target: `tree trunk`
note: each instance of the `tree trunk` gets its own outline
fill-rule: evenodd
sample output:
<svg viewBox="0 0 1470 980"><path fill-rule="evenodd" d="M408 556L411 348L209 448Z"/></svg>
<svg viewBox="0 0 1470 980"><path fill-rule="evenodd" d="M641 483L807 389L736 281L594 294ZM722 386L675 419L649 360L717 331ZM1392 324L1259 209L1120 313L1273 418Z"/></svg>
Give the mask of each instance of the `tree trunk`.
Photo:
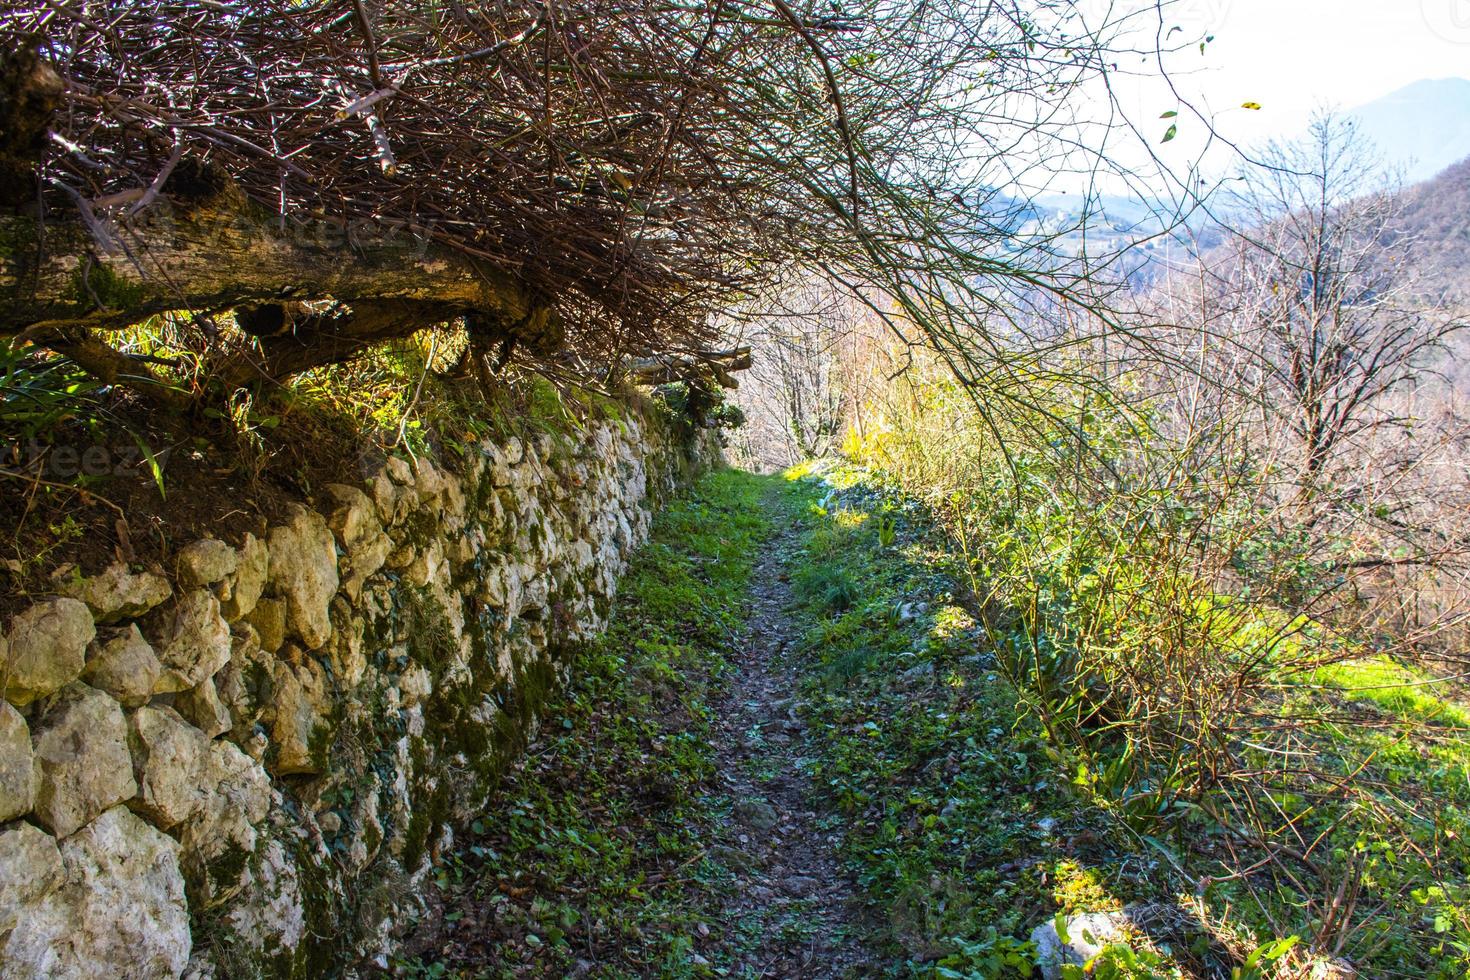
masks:
<svg viewBox="0 0 1470 980"><path fill-rule="evenodd" d="M212 312L259 304L332 299L350 305L355 301L389 301L404 315L405 333L449 315L475 314L510 333L534 325L534 335L517 338L533 348L553 349L560 344L560 322L509 276L434 243L427 229L362 222L345 225L328 221L285 222L228 187L199 203L161 197L132 218L113 218L95 204L109 203L118 214L131 202L77 202L80 220L58 222L17 215L0 216L0 336L24 333L39 340L57 329L123 329L149 316L171 310ZM413 325L412 309L422 303L426 322Z"/></svg>

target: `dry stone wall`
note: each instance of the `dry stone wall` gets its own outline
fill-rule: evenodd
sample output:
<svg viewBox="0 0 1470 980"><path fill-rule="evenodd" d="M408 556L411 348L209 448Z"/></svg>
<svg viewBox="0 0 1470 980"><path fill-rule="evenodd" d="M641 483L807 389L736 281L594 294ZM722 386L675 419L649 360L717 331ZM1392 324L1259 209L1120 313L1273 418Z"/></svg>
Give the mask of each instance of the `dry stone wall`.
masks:
<svg viewBox="0 0 1470 980"><path fill-rule="evenodd" d="M513 438L472 447L454 473L429 460L390 459L365 480L328 486L257 537L194 541L178 551L172 569L113 566L91 577L60 573L54 591L10 618L0 649L0 977L310 976L382 965L395 928L416 910L415 894L435 851L481 811L498 772L534 732L536 707L564 673L568 649L601 629L628 553L645 539L655 503L719 452L711 444L639 417L595 424L574 438Z"/></svg>

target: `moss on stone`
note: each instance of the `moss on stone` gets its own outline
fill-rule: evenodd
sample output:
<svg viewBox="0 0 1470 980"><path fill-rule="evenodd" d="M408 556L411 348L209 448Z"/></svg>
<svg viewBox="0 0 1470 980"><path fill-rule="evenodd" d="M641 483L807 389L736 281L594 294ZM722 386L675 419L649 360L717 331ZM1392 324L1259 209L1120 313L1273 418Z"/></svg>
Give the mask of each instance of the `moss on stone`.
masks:
<svg viewBox="0 0 1470 980"><path fill-rule="evenodd" d="M119 276L107 265L84 261L74 273L69 298L87 307L99 309L124 310L138 308L144 305L149 292L141 283L130 281Z"/></svg>

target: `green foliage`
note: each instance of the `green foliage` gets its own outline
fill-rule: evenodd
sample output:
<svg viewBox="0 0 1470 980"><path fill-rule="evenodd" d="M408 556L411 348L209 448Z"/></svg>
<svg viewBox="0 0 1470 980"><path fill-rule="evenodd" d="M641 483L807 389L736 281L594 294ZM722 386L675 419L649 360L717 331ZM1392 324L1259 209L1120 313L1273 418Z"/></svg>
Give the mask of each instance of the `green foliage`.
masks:
<svg viewBox="0 0 1470 980"><path fill-rule="evenodd" d="M986 930L985 935L975 940L954 939L954 951L937 960L934 977L973 980L981 978L1019 977L1026 978L1033 976L1034 951L1031 943L1001 935L992 927Z"/></svg>
<svg viewBox="0 0 1470 980"><path fill-rule="evenodd" d="M53 431L66 422L92 417L100 411L104 386L63 357L43 354L27 343L7 338L0 340L0 433L13 438L30 438Z"/></svg>
<svg viewBox="0 0 1470 980"><path fill-rule="evenodd" d="M811 775L834 809L833 826L893 950L901 976L1023 978L1034 972L1028 930L1057 913L1103 909L1158 893L1164 886L1128 848L1118 846L1115 831L1058 776L1040 727L1016 710L1016 696L998 673L981 625L952 599L956 592L942 538L851 469L828 469L821 484L805 478L808 468L793 472L784 501L788 513L808 526L790 572L801 605L794 612L804 630L801 689L816 757ZM1061 854L1054 838L1062 829L1091 841L1085 856ZM882 520L904 512L905 541L884 540ZM834 608L834 582L853 598L844 609Z"/></svg>
<svg viewBox="0 0 1470 980"><path fill-rule="evenodd" d="M703 849L713 824L711 703L726 669L723 652L740 627L756 544L770 531L759 501L767 485L758 478L729 470L712 474L658 515L652 539L638 554L624 580L606 633L569 654L570 686L543 711L544 736L526 765L511 772L491 799L460 851L445 856L436 874L454 921L467 914L495 922L481 956L444 963L415 961L413 975L564 976L592 949L605 977L702 977L711 973L697 949L709 949L721 936L715 897L720 871Z"/></svg>
<svg viewBox="0 0 1470 980"><path fill-rule="evenodd" d="M1133 416L1090 409L1086 392L1037 389L1035 417L985 420L953 381L910 379L889 422L846 448L871 469L866 479L927 503L944 528L957 577L979 618L979 634L1018 701L1018 728L1043 735L1046 767L1161 866L1188 881L1220 878L1203 892L1245 949L1269 948L1277 935L1302 936L1301 948L1280 951L1293 967L1333 949L1363 968L1445 978L1470 970L1470 923L1461 900L1470 881L1467 814L1470 716L1449 687L1375 655L1365 638L1291 610L1319 608L1323 596L1340 608L1338 554L1314 554L1302 528L1272 524L1218 472L1213 485L1191 460L1169 462L1168 449L1150 443L1147 402L1132 405ZM1430 880L1450 886L1432 897L1420 887ZM1296 840L1306 860L1279 846ZM1229 462L1248 473L1253 460Z"/></svg>
<svg viewBox="0 0 1470 980"><path fill-rule="evenodd" d="M663 406L673 419L689 427L733 430L743 426L746 420L743 410L735 404L725 402L722 390L710 384L679 381L658 386L653 393L657 403Z"/></svg>

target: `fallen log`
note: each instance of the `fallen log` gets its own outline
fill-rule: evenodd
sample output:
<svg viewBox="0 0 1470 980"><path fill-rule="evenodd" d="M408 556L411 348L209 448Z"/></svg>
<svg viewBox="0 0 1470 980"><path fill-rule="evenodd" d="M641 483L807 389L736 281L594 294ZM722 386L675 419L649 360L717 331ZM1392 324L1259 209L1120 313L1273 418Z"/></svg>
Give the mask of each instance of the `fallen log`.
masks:
<svg viewBox="0 0 1470 980"><path fill-rule="evenodd" d="M750 369L752 362L751 347L741 347L729 351L707 352L634 359L626 365L627 376L636 383L653 386L681 381L704 382L712 378L722 387L732 390L738 388L738 383L733 376L733 372Z"/></svg>
<svg viewBox="0 0 1470 980"><path fill-rule="evenodd" d="M509 275L435 242L429 229L391 223L282 220L228 186L204 201L179 200L163 194L147 209L127 218L79 199L75 220L0 214L0 334L34 336L65 329L117 330L166 311L211 312L285 301L391 301L402 311L417 303L435 317L472 313L503 323L507 332L535 320L540 335L519 339L532 347L556 347L559 324Z"/></svg>

